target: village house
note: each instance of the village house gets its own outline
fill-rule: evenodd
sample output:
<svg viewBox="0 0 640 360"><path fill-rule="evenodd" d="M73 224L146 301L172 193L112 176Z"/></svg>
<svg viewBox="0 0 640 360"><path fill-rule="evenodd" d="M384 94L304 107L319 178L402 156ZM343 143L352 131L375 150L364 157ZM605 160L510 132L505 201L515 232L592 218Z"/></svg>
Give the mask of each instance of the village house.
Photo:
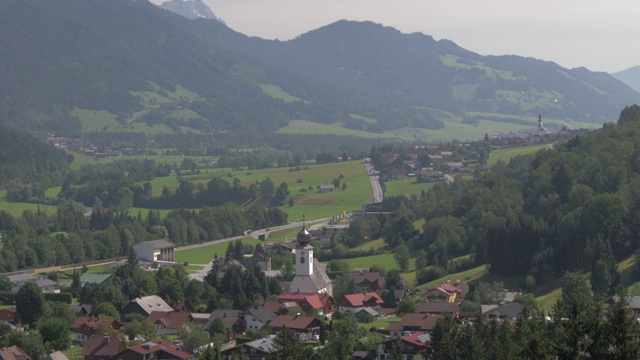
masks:
<svg viewBox="0 0 640 360"><path fill-rule="evenodd" d="M230 360L238 358L246 358L250 360L263 360L271 353L275 351L272 338L263 338L251 341L235 346L224 349L220 352L224 360Z"/></svg>
<svg viewBox="0 0 640 360"><path fill-rule="evenodd" d="M246 310L243 315L247 330L256 329L260 329L271 322L271 321L277 317L275 313L263 306L255 306Z"/></svg>
<svg viewBox="0 0 640 360"><path fill-rule="evenodd" d="M431 341L430 335L422 332L416 332L409 335L404 335L399 337L401 345L402 359L423 360L425 359L424 354L425 345ZM378 359L392 359L391 354L397 351L396 347L398 344L395 337L379 343L377 350Z"/></svg>
<svg viewBox="0 0 640 360"><path fill-rule="evenodd" d="M126 319L126 316L133 313L140 314L147 318L151 315L152 312L171 312L175 310L170 306L160 297L156 295L149 295L151 296L139 297L132 300L120 311L122 319Z"/></svg>
<svg viewBox="0 0 640 360"><path fill-rule="evenodd" d="M60 293L60 287L58 283L49 279L45 278L41 278L28 274L20 274L14 275L7 276L7 278L11 284L10 292L16 292L27 282L33 282L40 288L43 293Z"/></svg>
<svg viewBox="0 0 640 360"><path fill-rule="evenodd" d="M349 275L354 281L356 285L360 288L380 294L383 289L384 291L385 284L385 280L383 276L378 272L374 272L356 271L354 272L350 272Z"/></svg>
<svg viewBox="0 0 640 360"><path fill-rule="evenodd" d="M208 328L214 320L214 319L221 318L227 332L226 337L226 341L230 341L235 340L236 336L243 333L246 329L246 325L244 319L243 312L240 310L233 310L219 309L212 312L207 323Z"/></svg>
<svg viewBox="0 0 640 360"><path fill-rule="evenodd" d="M194 319L191 313L187 312L177 311L168 312L160 311L154 311L149 315L148 320L156 326L158 330L158 335L170 335L177 334L179 329L183 327L188 322L194 322Z"/></svg>
<svg viewBox="0 0 640 360"><path fill-rule="evenodd" d="M71 326L71 330L74 334L74 340L78 343L85 343L92 335L99 334L103 334L110 331L120 331L124 326L118 321L114 319L95 317L79 317Z"/></svg>
<svg viewBox="0 0 640 360"><path fill-rule="evenodd" d="M278 295L277 301L283 303L294 302L298 304L305 314L309 314L316 313L321 316L329 316L335 311L335 302L332 297L332 296L326 293L304 292L295 293L289 292Z"/></svg>
<svg viewBox="0 0 640 360"><path fill-rule="evenodd" d="M314 317L310 316L288 315L280 315L271 322L270 326L276 335L282 332L285 327L294 330L296 335L300 341L313 341L319 334L321 325L321 321Z"/></svg>
<svg viewBox="0 0 640 360"><path fill-rule="evenodd" d="M290 301L282 302L274 301L276 302L265 302L264 307L277 315L285 315L303 313L303 310L298 303L294 301Z"/></svg>
<svg viewBox="0 0 640 360"><path fill-rule="evenodd" d="M338 309L341 311L349 311L355 314L356 313L366 308L370 308L374 310L379 308L385 303L382 299L377 293L373 292L365 292L367 293L349 294L345 294L338 304Z"/></svg>
<svg viewBox="0 0 640 360"><path fill-rule="evenodd" d="M455 317L460 311L460 307L458 303L440 302L434 302L424 301L418 304L418 313L438 314L452 313Z"/></svg>
<svg viewBox="0 0 640 360"><path fill-rule="evenodd" d="M15 306L13 306L8 308L0 309L0 323L4 322L14 326L18 325L19 321L19 315Z"/></svg>
<svg viewBox="0 0 640 360"><path fill-rule="evenodd" d="M195 354L180 348L166 340L157 340L155 341L151 341L129 347L122 352L119 359L124 360L191 360L195 358Z"/></svg>
<svg viewBox="0 0 640 360"><path fill-rule="evenodd" d="M125 345L124 341L117 337L112 335L108 335L94 334L84 343L83 352L84 360L118 360L120 359L119 355L125 350Z"/></svg>
<svg viewBox="0 0 640 360"><path fill-rule="evenodd" d="M0 348L0 360L31 360L31 357L23 350L16 345L5 348Z"/></svg>
<svg viewBox="0 0 640 360"><path fill-rule="evenodd" d="M515 321L517 317L520 313L524 307L519 303L510 303L505 305L481 305L482 316L487 319L506 320Z"/></svg>
<svg viewBox="0 0 640 360"><path fill-rule="evenodd" d="M393 338L418 332L431 332L434 328L437 321L443 315L433 314L407 313L402 318L400 322L390 324L387 328L390 334L391 338Z"/></svg>
<svg viewBox="0 0 640 360"><path fill-rule="evenodd" d="M85 317L93 315L95 306L86 304L82 304L80 305L73 305L69 306L69 310L70 310L75 314L78 316Z"/></svg>
<svg viewBox="0 0 640 360"><path fill-rule="evenodd" d="M469 290L468 284L457 281L453 284L449 282L443 284L435 288L431 288L421 291L421 295L425 301L436 302L441 302L458 303L468 294Z"/></svg>

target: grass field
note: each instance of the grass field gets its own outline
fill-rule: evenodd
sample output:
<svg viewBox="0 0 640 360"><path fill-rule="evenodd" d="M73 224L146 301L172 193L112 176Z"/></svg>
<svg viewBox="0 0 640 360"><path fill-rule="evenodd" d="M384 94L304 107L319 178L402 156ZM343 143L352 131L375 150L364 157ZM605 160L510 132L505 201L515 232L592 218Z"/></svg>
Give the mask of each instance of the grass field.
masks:
<svg viewBox="0 0 640 360"><path fill-rule="evenodd" d="M38 210L46 212L48 214L55 214L57 211L57 206L29 203L13 202L9 202L6 198L6 190L0 190L0 211L4 210L5 211L15 217L21 217L24 211L29 210L33 212L37 212Z"/></svg>
<svg viewBox="0 0 640 360"><path fill-rule="evenodd" d="M329 217L340 214L344 211L349 212L355 209L360 209L362 203L371 201L372 190L365 166L359 161L349 161L336 163L316 165L311 165L308 170L290 171L290 167L283 167L231 172L227 169L208 169L203 173L182 177L195 183L205 183L216 177L221 177L231 183L235 177L240 180L243 186L247 186L270 177L276 187L282 183L286 183L295 202L294 206L284 205L280 209L289 215L289 221L301 221L303 213L308 220ZM150 182L152 186L152 192L156 197L162 192L163 186L174 191L180 184L175 176L156 178ZM316 186L330 183L333 179L338 178L341 173L344 177L340 182L348 184L345 190L338 189L332 192L320 193L316 190ZM301 188L307 191L301 193Z"/></svg>
<svg viewBox="0 0 640 360"><path fill-rule="evenodd" d="M214 258L215 254L221 256L225 254L229 243L225 242L223 243L219 243L187 250L177 251L175 253L176 262L194 264L206 264ZM255 245L262 242L253 238L246 238L241 241L246 244Z"/></svg>
<svg viewBox="0 0 640 360"><path fill-rule="evenodd" d="M289 94L280 87L276 85L270 84L259 84L264 93L274 98L282 100L287 103L297 101L301 101L305 103L309 103L309 101L304 100Z"/></svg>
<svg viewBox="0 0 640 360"><path fill-rule="evenodd" d="M428 192L436 183L418 183L415 178L407 178L403 180L399 180L389 181L385 182L386 189L385 196L411 195L415 195L420 196L422 191Z"/></svg>
<svg viewBox="0 0 640 360"><path fill-rule="evenodd" d="M384 247L385 245L384 239L380 238L380 239L370 241L360 245L352 249L354 251L368 251L374 249L380 249Z"/></svg>
<svg viewBox="0 0 640 360"><path fill-rule="evenodd" d="M534 145L522 147L508 148L502 149L492 150L490 156L488 160L488 165L494 165L500 160L508 164L512 157L515 157L519 155L523 155L535 153L541 150L551 148L551 144L541 144L537 145Z"/></svg>

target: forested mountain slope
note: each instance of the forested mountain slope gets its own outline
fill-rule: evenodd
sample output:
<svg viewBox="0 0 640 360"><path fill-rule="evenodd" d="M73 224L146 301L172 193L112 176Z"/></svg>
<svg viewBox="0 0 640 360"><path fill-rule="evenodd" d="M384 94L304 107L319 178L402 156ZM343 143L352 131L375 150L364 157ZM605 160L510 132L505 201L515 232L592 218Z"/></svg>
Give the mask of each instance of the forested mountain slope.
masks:
<svg viewBox="0 0 640 360"><path fill-rule="evenodd" d="M640 248L637 235L640 230L640 150L640 107L635 105L624 109L617 124L606 124L602 130L575 138L564 144L556 144L552 150L544 150L533 156L519 156L507 164L497 164L490 173L479 175L471 181L458 180L453 187L438 186L425 198L426 218L425 232L420 241L414 242L414 247L428 250L430 264L444 267L449 259L471 251L478 263L488 263L492 272L510 276L528 276L527 282L534 286L551 282L568 271L591 271L594 290L600 293L612 293L617 283L616 263Z"/></svg>
<svg viewBox="0 0 640 360"><path fill-rule="evenodd" d="M437 41L424 34L406 34L378 24L340 21L286 42L251 38L233 31L218 21L205 19L191 20L161 9L145 1L119 0L73 0L27 1L10 0L0 3L0 78L0 121L35 130L82 131L81 122L69 112L75 108L109 111L116 118L123 132L135 121L167 125L176 132L191 128L194 132L274 132L295 118L324 123L339 123L346 127L378 133L403 127L442 128L442 116L462 118L468 112L500 113L516 117L543 113L547 117L596 122L611 121L621 107L639 101L640 95L607 74L590 72L585 69L564 69L556 64L514 56L484 57L465 50L446 40ZM288 96L285 100L269 93L269 89L281 89Z"/></svg>
<svg viewBox="0 0 640 360"><path fill-rule="evenodd" d="M30 135L4 126L0 126L0 188L6 187L9 183L17 181L26 183L39 182L39 191L43 192L47 187L61 182L69 171L69 164L73 159L62 150L57 149L50 145L44 143Z"/></svg>

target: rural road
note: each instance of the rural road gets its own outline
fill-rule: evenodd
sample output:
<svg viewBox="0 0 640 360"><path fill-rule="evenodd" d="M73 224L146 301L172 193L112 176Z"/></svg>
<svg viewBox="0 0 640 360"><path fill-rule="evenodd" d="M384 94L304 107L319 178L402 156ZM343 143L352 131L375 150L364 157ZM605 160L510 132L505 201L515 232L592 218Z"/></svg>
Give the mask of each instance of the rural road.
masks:
<svg viewBox="0 0 640 360"><path fill-rule="evenodd" d="M373 193L373 203L382 203L384 195L379 181L379 176L375 174L375 169L369 161L365 163L369 175L372 187Z"/></svg>

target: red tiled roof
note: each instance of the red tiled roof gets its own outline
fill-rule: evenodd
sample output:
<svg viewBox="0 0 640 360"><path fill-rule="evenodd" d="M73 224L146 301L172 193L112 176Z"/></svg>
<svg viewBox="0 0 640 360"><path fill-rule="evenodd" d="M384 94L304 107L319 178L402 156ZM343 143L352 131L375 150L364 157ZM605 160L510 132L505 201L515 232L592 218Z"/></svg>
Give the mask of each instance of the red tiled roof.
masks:
<svg viewBox="0 0 640 360"><path fill-rule="evenodd" d="M424 346L425 342L430 342L430 337L429 335L422 332L414 332L413 334L400 336L401 340L405 341L417 346ZM396 338L392 338L384 341L385 343L388 342L392 342L396 341Z"/></svg>
<svg viewBox="0 0 640 360"><path fill-rule="evenodd" d="M297 302L304 301L310 306L314 309L323 309L324 305L320 298L319 294L314 292L306 292L294 293L288 292L282 294L278 296L277 300L280 302L287 301L293 301Z"/></svg>
<svg viewBox="0 0 640 360"><path fill-rule="evenodd" d="M312 327L316 322L319 327L319 320L313 317L309 316L287 315L280 315L273 320L272 320L270 324L271 328L280 328L285 327L290 328L296 330L304 330L310 327Z"/></svg>
<svg viewBox="0 0 640 360"><path fill-rule="evenodd" d="M378 294L374 292L366 292L368 293L348 294L344 295L339 304L342 307L356 307L382 305L384 302Z"/></svg>
<svg viewBox="0 0 640 360"><path fill-rule="evenodd" d="M125 348L124 342L117 337L113 336L106 336L97 334L93 334L85 343L83 349L83 356L113 357L121 353Z"/></svg>
<svg viewBox="0 0 640 360"><path fill-rule="evenodd" d="M5 348L0 348L0 359L5 360L30 360L31 358L30 356L25 353L22 349L17 346L14 346L16 345Z"/></svg>
<svg viewBox="0 0 640 360"><path fill-rule="evenodd" d="M429 331L433 330L438 319L439 319L443 316L442 315L434 314L406 313L403 317L401 321L397 323L392 323L388 326L388 330L401 331L407 330L420 331Z"/></svg>
<svg viewBox="0 0 640 360"><path fill-rule="evenodd" d="M165 327L169 329L178 329L182 327L186 322L193 319L189 312L167 312L153 311L149 317L149 321L155 324L161 324Z"/></svg>
<svg viewBox="0 0 640 360"><path fill-rule="evenodd" d="M146 355L153 352L162 351L171 355L172 355L172 358L186 359L193 358L194 354L188 351L179 348L174 345L170 342L161 339L157 340L140 344L127 348L127 351L132 351L142 355Z"/></svg>
<svg viewBox="0 0 640 360"><path fill-rule="evenodd" d="M95 330L101 327L112 328L118 328L122 325L117 321L113 319L96 317L80 317L71 325L71 329L75 331L79 330L81 327L86 326L91 329Z"/></svg>

